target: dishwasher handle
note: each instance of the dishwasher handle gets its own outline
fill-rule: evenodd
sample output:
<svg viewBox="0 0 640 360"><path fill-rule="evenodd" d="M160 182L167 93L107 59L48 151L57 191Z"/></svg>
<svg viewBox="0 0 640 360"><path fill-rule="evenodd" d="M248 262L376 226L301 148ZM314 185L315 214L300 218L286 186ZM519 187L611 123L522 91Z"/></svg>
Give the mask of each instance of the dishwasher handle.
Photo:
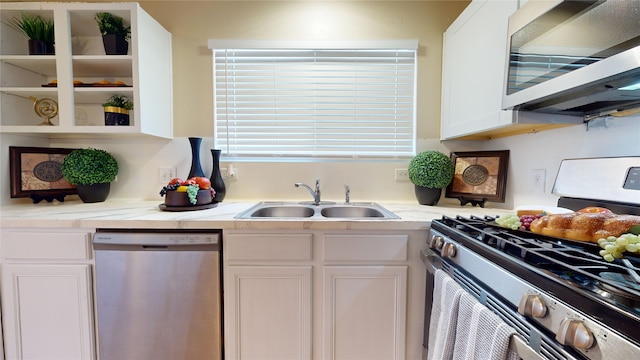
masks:
<svg viewBox="0 0 640 360"><path fill-rule="evenodd" d="M198 251L202 252L205 251L220 251L218 244L190 244L168 245L153 245L131 244L108 244L94 243L93 247L96 252L101 251L119 251L142 252L155 252Z"/></svg>
<svg viewBox="0 0 640 360"><path fill-rule="evenodd" d="M124 232L110 232L96 232L93 237L93 244L94 250L119 250L142 251L169 251L173 250L182 251L196 250L203 251L215 251L219 250L220 244L220 233L164 232L152 232L146 233L134 232L130 233Z"/></svg>

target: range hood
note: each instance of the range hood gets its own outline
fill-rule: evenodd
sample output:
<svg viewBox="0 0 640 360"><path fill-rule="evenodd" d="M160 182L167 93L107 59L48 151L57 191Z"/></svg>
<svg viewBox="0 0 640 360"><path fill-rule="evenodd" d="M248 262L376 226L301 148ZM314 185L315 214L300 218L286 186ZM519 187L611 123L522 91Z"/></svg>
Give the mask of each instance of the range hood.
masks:
<svg viewBox="0 0 640 360"><path fill-rule="evenodd" d="M531 0L509 18L509 43L505 86L503 96L503 108L517 110L562 115L580 116L586 120L606 116L625 116L640 113L640 27L637 22L640 17L640 2L625 0L538 1Z"/></svg>

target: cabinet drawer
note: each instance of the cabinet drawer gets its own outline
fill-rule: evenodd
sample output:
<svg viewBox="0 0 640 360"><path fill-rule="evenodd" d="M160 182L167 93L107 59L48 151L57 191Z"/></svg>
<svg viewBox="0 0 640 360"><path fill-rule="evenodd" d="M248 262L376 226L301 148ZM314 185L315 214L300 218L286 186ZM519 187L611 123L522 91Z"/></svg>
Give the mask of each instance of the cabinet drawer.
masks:
<svg viewBox="0 0 640 360"><path fill-rule="evenodd" d="M83 260L90 259L91 249L90 244L91 232L67 232L49 231L45 232L29 231L18 231L8 230L2 232L2 258L6 260Z"/></svg>
<svg viewBox="0 0 640 360"><path fill-rule="evenodd" d="M407 261L408 257L408 235L324 235L324 260L329 261Z"/></svg>
<svg viewBox="0 0 640 360"><path fill-rule="evenodd" d="M224 236L225 242L225 250L228 260L312 260L312 234L230 234Z"/></svg>

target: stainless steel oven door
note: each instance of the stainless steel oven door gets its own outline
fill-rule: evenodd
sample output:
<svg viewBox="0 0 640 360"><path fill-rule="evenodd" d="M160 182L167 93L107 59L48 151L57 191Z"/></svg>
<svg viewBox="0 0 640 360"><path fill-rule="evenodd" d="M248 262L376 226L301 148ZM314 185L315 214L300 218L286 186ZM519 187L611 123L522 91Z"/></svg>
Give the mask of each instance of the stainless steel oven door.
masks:
<svg viewBox="0 0 640 360"><path fill-rule="evenodd" d="M557 299L552 294L546 293L436 231L430 229L429 244L440 250L426 249L422 250L421 257L427 266L427 274L424 347L428 345L431 306L433 302L434 274L437 269L443 270L466 290L515 329L520 337L513 346L519 345L521 339L526 345L526 349L518 349L517 353L524 359L603 359L617 358L622 359L633 358L632 354L637 353L640 349L613 330L590 316ZM562 327L580 328L593 339L593 344L585 349L580 349L580 344L573 344L573 340L562 337L570 332ZM546 310L543 314L535 307L540 304L544 305ZM546 334L556 334L555 339Z"/></svg>
<svg viewBox="0 0 640 360"><path fill-rule="evenodd" d="M423 249L420 255L427 268L426 279L425 310L424 325L423 348L423 359L428 359L429 327L431 320L431 311L433 303L433 298L434 276L437 269L446 269L449 267L442 262L440 255L429 249ZM527 360L544 360L544 358L534 350L518 335L513 335L509 346L511 351L517 354L520 359Z"/></svg>
<svg viewBox="0 0 640 360"><path fill-rule="evenodd" d="M434 275L436 270L441 267L436 266L436 264L441 266L439 257L436 253L429 249L422 249L420 255L422 260L426 266L426 276L425 299L424 325L423 342L423 358L426 359L428 347L429 331L429 325L431 321L431 312L433 301Z"/></svg>
<svg viewBox="0 0 640 360"><path fill-rule="evenodd" d="M433 307L433 294L435 273L438 269L443 270L481 303L491 310L508 324L517 330L518 334L513 336L510 342L510 350L516 353L521 358L525 360L560 359L579 359L566 353L550 338L540 333L510 306L483 287L483 285L456 266L451 260L469 259L469 256L478 256L432 230L430 236L429 244L437 248L445 248L445 252L449 252L448 258L452 253L457 254L445 261L440 254L429 248L421 250L420 256L426 267L425 313L424 320L423 349L423 359L427 359L432 305ZM485 260L483 265L495 266ZM537 352L530 344L539 349ZM453 248L444 245L454 245ZM484 261L474 261L479 264ZM456 255L460 255L463 254L460 258Z"/></svg>

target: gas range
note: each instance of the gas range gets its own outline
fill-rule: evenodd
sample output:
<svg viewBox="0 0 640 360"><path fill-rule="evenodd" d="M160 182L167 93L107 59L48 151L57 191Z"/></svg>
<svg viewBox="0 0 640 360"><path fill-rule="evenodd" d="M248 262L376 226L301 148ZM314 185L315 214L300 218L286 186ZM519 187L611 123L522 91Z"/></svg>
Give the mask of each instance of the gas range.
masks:
<svg viewBox="0 0 640 360"><path fill-rule="evenodd" d="M507 229L491 224L495 219L491 217L452 218L444 217L432 223L432 229L470 249L479 255L547 292L552 293L584 312L595 315L598 319L608 324L619 324L619 330L640 344L640 334L637 330L640 326L640 257L627 256L628 264L606 262L598 253L600 249L597 244L560 239Z"/></svg>
<svg viewBox="0 0 640 360"><path fill-rule="evenodd" d="M498 315L517 332L518 342L524 342L525 350L520 356L525 359L634 359L640 352L640 260L640 254L625 253L625 258L607 262L599 254L600 248L598 244L539 235L526 231L506 229L496 224L493 216L444 217L432 221L426 249L421 254L431 274L443 270L481 303ZM604 192L613 195L611 200L562 197L557 204L575 210L588 206L609 206L614 212L640 215L640 192L636 190L639 185L627 180L623 184L631 184L632 192L626 192L626 198L637 197L636 201L623 203L615 192ZM628 173L634 172L640 173L640 157L624 160L639 165L625 168ZM554 187L566 190L566 180L557 183L564 174L561 170Z"/></svg>
<svg viewBox="0 0 640 360"><path fill-rule="evenodd" d="M630 356L640 350L640 284L635 279L640 273L640 259L632 257L630 265L608 263L599 256L597 244L575 242L505 229L491 223L495 220L490 217L445 217L432 221L426 257L432 252L431 259L462 283L477 284L467 289L479 294L478 298L495 298L497 303L503 303L505 308L497 312L518 310L518 314L512 314L509 322L517 323L514 328L525 329L521 335L535 351L547 355L542 358L555 359L600 359ZM572 335L577 331L579 336Z"/></svg>

